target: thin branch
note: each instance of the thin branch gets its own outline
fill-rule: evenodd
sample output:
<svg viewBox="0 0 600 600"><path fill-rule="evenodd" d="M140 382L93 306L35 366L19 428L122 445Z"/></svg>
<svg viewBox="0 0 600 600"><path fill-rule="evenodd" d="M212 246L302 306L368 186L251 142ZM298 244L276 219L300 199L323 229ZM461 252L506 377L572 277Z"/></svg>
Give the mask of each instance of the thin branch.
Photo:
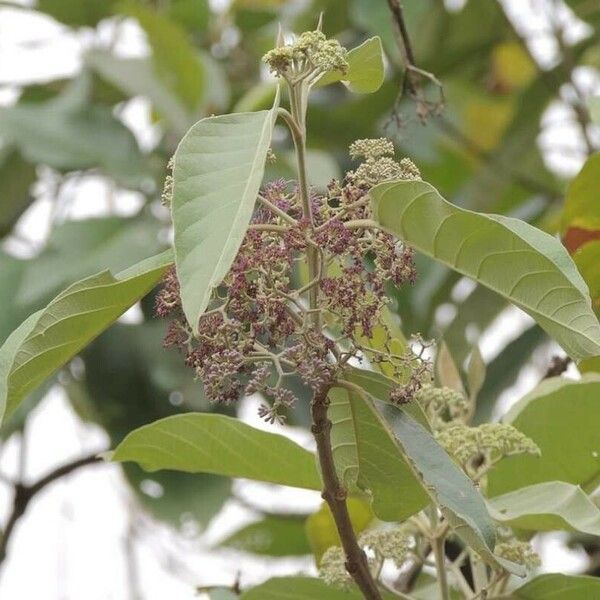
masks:
<svg viewBox="0 0 600 600"><path fill-rule="evenodd" d="M401 92L396 102L396 106L407 90L416 103L417 107L417 113L423 124L431 114L440 114L444 107L445 101L443 87L440 81L431 73L419 68L416 63L415 55L404 17L402 5L400 0L387 0L396 28L396 40L400 50L404 56L406 74L403 83ZM439 100L433 103L427 100L422 89L422 79L428 80L437 87L439 94Z"/></svg>
<svg viewBox="0 0 600 600"><path fill-rule="evenodd" d="M17 523L26 511L29 504L34 497L47 486L59 479L84 466L102 462L98 452L91 454L62 465L53 470L33 483L29 485L19 482L14 485L14 492L13 507L5 526L3 534L0 540L0 564L4 561L7 555L7 550L10 539Z"/></svg>
<svg viewBox="0 0 600 600"><path fill-rule="evenodd" d="M328 390L324 390L314 396L311 403L312 431L316 442L324 488L322 496L329 506L335 522L346 557L345 567L367 600L382 600L381 594L371 574L365 553L358 544L350 518L346 502L347 492L340 482L336 471L331 442L330 432L332 424L328 417L329 400L327 396Z"/></svg>

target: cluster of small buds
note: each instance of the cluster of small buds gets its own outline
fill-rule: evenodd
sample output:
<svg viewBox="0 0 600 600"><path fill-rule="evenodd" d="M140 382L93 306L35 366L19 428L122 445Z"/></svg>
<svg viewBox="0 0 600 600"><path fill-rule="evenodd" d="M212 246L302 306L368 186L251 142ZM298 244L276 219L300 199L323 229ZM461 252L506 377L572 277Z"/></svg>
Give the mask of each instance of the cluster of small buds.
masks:
<svg viewBox="0 0 600 600"><path fill-rule="evenodd" d="M161 196L161 202L163 206L170 207L171 205L173 194L173 188L174 182L172 172L173 172L174 160L172 156L167 163L167 174L165 178L163 190Z"/></svg>
<svg viewBox="0 0 600 600"><path fill-rule="evenodd" d="M403 405L412 401L424 385L430 384L432 378L431 363L425 356L425 351L429 348L431 344L425 341L419 336L414 336L411 341L411 345L404 354L405 355L387 361L387 364L393 366L395 379L404 381L404 383L393 387L390 393L390 402L399 405Z"/></svg>
<svg viewBox="0 0 600 600"><path fill-rule="evenodd" d="M337 546L332 546L326 550L321 559L319 566L319 574L326 584L339 589L348 589L352 584L352 579L345 566L346 558L343 549Z"/></svg>
<svg viewBox="0 0 600 600"><path fill-rule="evenodd" d="M348 68L347 51L337 40L329 39L319 30L302 33L291 45L282 45L269 51L263 56L263 60L274 74L286 78L292 77L320 75L327 72L336 71L346 72Z"/></svg>
<svg viewBox="0 0 600 600"><path fill-rule="evenodd" d="M462 393L447 387L438 388L430 384L425 384L416 395L416 399L425 411L430 423L434 429L441 429L454 422L464 422L471 412L472 404L470 400Z"/></svg>
<svg viewBox="0 0 600 600"><path fill-rule="evenodd" d="M539 556L528 542L518 540L513 538L513 539L496 544L495 550L495 554L509 561L520 564L528 569L532 569L541 566L541 560Z"/></svg>
<svg viewBox="0 0 600 600"><path fill-rule="evenodd" d="M532 440L510 425L497 423L487 423L477 427L472 427L457 423L448 425L439 431L436 436L440 444L462 465L469 471L473 461L478 461L477 471L483 472L505 457L520 454L540 455L540 449Z"/></svg>
<svg viewBox="0 0 600 600"><path fill-rule="evenodd" d="M359 167L348 175L359 186L365 186L370 187L386 181L399 179L406 180L421 180L421 175L419 170L409 158L403 158L399 163L393 158L394 152L393 144L385 138L367 139L358 140L351 145L350 154L353 159L363 159Z"/></svg>
<svg viewBox="0 0 600 600"><path fill-rule="evenodd" d="M311 191L312 222L304 215L298 184L280 179L265 185L261 191L249 228L228 274L213 294L207 312L200 318L198 334L194 336L183 315L176 272L172 268L166 274L163 288L157 296L156 311L159 316L171 318L164 345L178 347L204 384L206 396L213 401L230 403L244 394L261 393L265 400L259 415L269 422L283 422L281 411L294 405L295 395L285 384L289 377L298 376L315 394L331 386L349 359L367 355L372 362L385 363L406 383L393 389L392 400L399 403L409 401L430 377L430 366L420 353L411 351L399 356L391 350L392 338L381 314L387 303L386 286L413 283L416 276L412 250L397 241L393 236L367 224L372 217L368 199L369 183L357 181L354 173L350 173L341 181L332 181L324 194ZM394 148L390 141L379 139L358 141L352 148L353 156L369 161L387 158ZM319 277L303 286L298 281L296 265L304 260L310 248L317 250L321 266ZM321 33L300 37L294 51L319 57L315 44L320 44L323 52L331 50L331 44L325 44ZM372 336L376 327L387 332L388 338L384 351L371 355L364 341ZM326 337L305 306L310 287L317 289L319 323L326 322L329 330Z"/></svg>
<svg viewBox="0 0 600 600"><path fill-rule="evenodd" d="M393 561L396 567L400 568L412 552L414 545L414 539L402 525L388 530L374 529L362 533L359 539L359 543L363 548L367 548L373 552L378 559L383 560L387 559Z"/></svg>

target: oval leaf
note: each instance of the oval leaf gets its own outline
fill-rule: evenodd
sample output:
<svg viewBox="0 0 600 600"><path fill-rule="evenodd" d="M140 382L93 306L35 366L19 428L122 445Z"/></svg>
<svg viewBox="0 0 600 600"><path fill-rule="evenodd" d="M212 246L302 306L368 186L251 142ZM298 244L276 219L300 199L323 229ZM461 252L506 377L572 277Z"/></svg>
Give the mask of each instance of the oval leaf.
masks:
<svg viewBox="0 0 600 600"><path fill-rule="evenodd" d="M549 481L562 481L581 486L588 493L593 492L600 482L600 437L598 426L600 419L600 376L589 373L579 381L560 378L548 379L519 401L507 414L504 421L511 424L533 440L541 449L541 456L521 455L509 457L501 461L488 475L488 492L491 497L534 484Z"/></svg>
<svg viewBox="0 0 600 600"><path fill-rule="evenodd" d="M305 531L304 517L270 515L261 520L243 527L222 541L219 546L256 554L270 556L294 556L310 554L311 550Z"/></svg>
<svg viewBox="0 0 600 600"><path fill-rule="evenodd" d="M547 531L558 530L577 531L600 537L600 510L579 487L561 481L553 481L530 486L496 497L488 502L488 507L493 518L497 521L515 528L537 531Z"/></svg>
<svg viewBox="0 0 600 600"><path fill-rule="evenodd" d="M388 425L367 397L354 393L349 393L357 441L359 468L359 485L371 492L373 499L373 510L376 516L383 520L400 520L424 508L432 500L439 506L456 534L481 555L484 560L495 565L501 564L505 568L521 576L525 572L518 566L496 557L493 553L495 542L495 527L489 515L483 498L470 480L424 427L403 410L398 410L392 422ZM411 512L407 514L407 490L412 495Z"/></svg>
<svg viewBox="0 0 600 600"><path fill-rule="evenodd" d="M216 414L198 413L177 415L163 419L134 430L118 446L110 459L121 462L135 461L148 471L169 469L193 473L203 472L255 480L302 488L320 490L321 486L314 455L286 437L254 428L234 418Z"/></svg>
<svg viewBox="0 0 600 600"><path fill-rule="evenodd" d="M505 597L508 600L589 600L600 597L600 579L595 577L587 576L572 576L555 573L541 575L516 590L511 594Z"/></svg>
<svg viewBox="0 0 600 600"><path fill-rule="evenodd" d="M444 200L433 186L421 181L400 181L380 184L371 191L374 213L381 224L416 249L457 271L476 280L527 312L576 360L600 354L600 325L591 308L591 303L586 285L564 248L556 239L519 220L497 215L482 214L459 208Z"/></svg>
<svg viewBox="0 0 600 600"><path fill-rule="evenodd" d="M15 330L0 349L0 422L12 413L26 394L34 390L46 379L109 326L137 301L149 292L160 279L165 269L172 262L172 253L168 251L144 261L114 276L108 270L77 282L62 292L43 309L32 315Z"/></svg>
<svg viewBox="0 0 600 600"><path fill-rule="evenodd" d="M198 330L198 321L208 304L213 289L221 283L232 263L244 238L263 177L265 161L277 112L279 95L277 91L273 108L268 111L233 114L202 119L191 128L180 143L174 157L172 215L174 226L175 258L184 312L194 332Z"/></svg>
<svg viewBox="0 0 600 600"><path fill-rule="evenodd" d="M347 72L336 71L328 73L319 79L317 86L327 85L341 80L352 92L364 94L376 92L384 82L383 50L380 37L376 36L367 40L359 46L351 50L348 54L349 67Z"/></svg>
<svg viewBox="0 0 600 600"><path fill-rule="evenodd" d="M328 585L320 579L307 577L281 577L271 579L262 584L243 593L240 600L284 600L329 600L362 600L364 596L354 589L339 589ZM383 599L388 600L395 598L391 594L383 593Z"/></svg>

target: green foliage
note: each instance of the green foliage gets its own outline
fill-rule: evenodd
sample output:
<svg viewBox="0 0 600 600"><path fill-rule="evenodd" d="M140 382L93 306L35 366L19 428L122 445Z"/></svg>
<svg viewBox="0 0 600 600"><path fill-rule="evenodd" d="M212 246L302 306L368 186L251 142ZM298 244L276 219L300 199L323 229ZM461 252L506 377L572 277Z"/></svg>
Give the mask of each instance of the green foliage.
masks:
<svg viewBox="0 0 600 600"><path fill-rule="evenodd" d="M94 167L102 169L106 174L127 185L138 185L148 173L133 135L123 124L114 117L111 110L103 106L90 103L90 77L84 74L78 79L73 81L61 95L44 102L26 103L0 109L0 134L4 141L17 147L24 158L33 163L39 163L63 170L85 169Z"/></svg>
<svg viewBox="0 0 600 600"><path fill-rule="evenodd" d="M541 531L561 530L578 531L596 536L600 536L600 510L584 492L577 486L558 481L537 484L521 488L503 495L494 497L488 504L491 513L495 520L520 530Z"/></svg>
<svg viewBox="0 0 600 600"><path fill-rule="evenodd" d="M498 575L492 521L527 535L556 530L600 536L598 509L591 497L600 483L597 424L600 381L596 375L543 382L502 418L539 445L542 455L505 457L478 482L488 507L467 476L437 443L439 422L430 422L418 401L391 407L390 395L410 377L371 360L367 350L407 352L410 333L436 340L435 381L476 399L475 413L447 428L448 435L498 416L498 399L524 368L538 367L550 335L577 361L579 370L600 372L600 272L599 155L596 147L570 185L546 156L548 105L567 103L574 71L596 68L598 13L587 0L565 0L575 16L585 22L579 42L559 41L553 67L538 67L499 3L468 2L456 11L432 0L402 3L417 65L443 81L446 110L422 126L416 116L424 105L437 113L440 91L427 74L419 75L417 93L410 93L404 59L386 2L313 0L290 9L282 0L237 0L218 12L205 0L135 1L39 0L33 9L54 18L74 38L85 34L86 53L78 74L32 85L8 82L19 97L0 108L0 235L5 243L0 258L0 397L3 440L25 425L28 413L54 384L64 389L78 415L105 430L132 490L151 514L176 526L191 516L204 528L231 494L231 476L318 490L323 483L313 455L283 436L257 430L233 418L237 407L209 405L191 371L159 349L164 325L150 320L153 288L172 259L170 253L142 261L163 249L169 223L156 206L162 178L179 139L185 135L175 155L173 216L176 264L188 320L195 329L212 293L228 271L244 237L263 178L297 178L291 137L273 130L278 104L270 108L276 85L260 76L259 59L272 45L278 22L287 30L314 29L317 14L324 10L324 30L354 47L347 54L332 40L349 69L322 74L315 97L300 99L309 106L307 164L309 182L321 191L348 168L347 147L354 139L388 135L450 201L425 182L386 182L372 192L377 219L418 251L418 280L410 289L390 290L384 319L394 341L381 328L362 338L366 357L359 369L347 366L343 377L361 390L331 389L329 413L335 468L350 496L347 502L356 533L373 524L373 516L417 529L423 541L441 518L452 544L479 552ZM321 555L341 540L326 504L310 517L263 515L224 540L220 546L263 556ZM544 574L519 587L512 577L491 588L490 598L577 600L600 597L598 578ZM244 591L241 600L361 599L355 587L340 591L310 577L283 577ZM70 193L80 177L100 178L117 200L108 200L107 217L72 221ZM478 350L511 302L539 323L497 346L498 354L485 364ZM125 112L131 99L141 97L151 105L155 142L138 146ZM24 214L38 196L52 204L48 235L34 247L27 246ZM123 58L120 21L133 18L142 27L151 53L148 57ZM600 104L584 92L574 102L578 128L587 130L593 148ZM421 572L408 592L414 600L440 597L439 581ZM132 189L143 206L132 218L117 217L122 188ZM298 407L286 411L289 424L307 427L308 393L304 389ZM144 318L133 326L116 322L121 314L141 299ZM51 376L78 354L86 368L64 370L57 382ZM241 598L233 589L211 588L210 600ZM452 575L448 598L471 597ZM84 208L98 214L105 199L89 197ZM277 148L277 162L264 166L272 136ZM478 283L465 298L462 275ZM561 232L572 260L557 239L540 231ZM481 578L481 564L473 554L471 572ZM161 489L160 495L145 493L149 485Z"/></svg>
<svg viewBox="0 0 600 600"><path fill-rule="evenodd" d="M563 213L563 221L564 225L576 226L591 230L600 229L600 193L598 189L598 180L600 176L600 151L589 157L579 173L570 184L566 195Z"/></svg>
<svg viewBox="0 0 600 600"><path fill-rule="evenodd" d="M113 453L112 461L136 461L146 470L172 469L192 473L209 473L250 479L309 489L320 489L320 481L313 454L283 436L258 430L236 419L221 415L199 413L169 417L143 427L129 434Z"/></svg>
<svg viewBox="0 0 600 600"><path fill-rule="evenodd" d="M584 491L590 493L596 489L600 476L600 458L598 445L597 412L600 408L597 399L600 392L600 380L597 375L587 374L580 382L558 378L545 381L518 402L505 417L505 422L510 423L534 441L541 449L541 457L519 456L507 458L490 473L488 481L488 490L491 497L530 485L548 481L561 481L581 486Z"/></svg>
<svg viewBox="0 0 600 600"><path fill-rule="evenodd" d="M578 576L571 576L554 573L538 576L515 591L507 597L510 600L588 600L600 593L600 580L594 577Z"/></svg>
<svg viewBox="0 0 600 600"><path fill-rule="evenodd" d="M175 236L175 258L180 281L183 308L192 329L197 332L198 321L208 304L211 292L222 280L228 271L245 234L262 180L267 152L270 146L272 130L280 96L277 93L273 110L212 117L200 121L190 129L179 145L174 158L172 212Z"/></svg>
<svg viewBox="0 0 600 600"><path fill-rule="evenodd" d="M270 515L258 521L245 526L220 542L219 546L260 555L273 556L290 556L310 554L311 548L306 537L304 519L293 515L285 516Z"/></svg>
<svg viewBox="0 0 600 600"><path fill-rule="evenodd" d="M346 72L335 71L324 74L316 85L326 85L340 80L354 93L369 94L377 91L383 83L384 77L383 51L380 38L376 36L367 40L362 44L348 53L348 68Z"/></svg>
<svg viewBox="0 0 600 600"><path fill-rule="evenodd" d="M188 41L186 31L177 24L159 13L134 2L127 2L122 5L122 10L125 14L136 18L146 34L152 50L152 58L155 72L163 82L190 111L197 111L205 91L205 75L202 63L193 45Z"/></svg>
<svg viewBox="0 0 600 600"><path fill-rule="evenodd" d="M460 209L445 201L432 186L421 182L382 183L371 192L374 202L374 211L380 223L412 246L457 271L474 279L526 311L576 359L600 355L600 325L591 308L587 287L562 245L555 239L521 221L498 215L486 215Z"/></svg>
<svg viewBox="0 0 600 600"><path fill-rule="evenodd" d="M148 259L114 276L108 270L84 279L72 285L62 292L43 309L27 318L8 338L0 349L0 415L4 419L13 412L24 397L75 355L151 289L158 282L171 258L171 251Z"/></svg>
<svg viewBox="0 0 600 600"><path fill-rule="evenodd" d="M327 585L319 579L306 577L283 577L279 578L273 578L264 583L245 592L241 595L241 600L280 600L284 597L288 600L360 600L361 594L354 591L338 590ZM384 596L385 600L392 598L391 594Z"/></svg>

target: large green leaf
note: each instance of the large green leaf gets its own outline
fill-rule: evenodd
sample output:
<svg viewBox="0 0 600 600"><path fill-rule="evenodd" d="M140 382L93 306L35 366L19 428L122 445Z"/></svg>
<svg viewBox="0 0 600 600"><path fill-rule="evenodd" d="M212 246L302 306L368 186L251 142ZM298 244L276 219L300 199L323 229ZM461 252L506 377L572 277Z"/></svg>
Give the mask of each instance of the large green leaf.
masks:
<svg viewBox="0 0 600 600"><path fill-rule="evenodd" d="M321 482L317 470L314 455L286 437L256 429L236 419L222 415L198 413L169 417L140 428L129 434L113 453L112 461L136 461L146 470L170 469L193 473L209 473L250 479L309 489L321 489Z"/></svg>
<svg viewBox="0 0 600 600"><path fill-rule="evenodd" d="M258 521L245 526L229 536L219 544L219 546L256 554L270 556L293 556L311 554L311 549L305 531L304 518L293 516L283 516L269 515Z"/></svg>
<svg viewBox="0 0 600 600"><path fill-rule="evenodd" d="M586 373L580 381L561 378L550 379L543 382L516 404L504 419L533 440L541 449L541 456L520 455L509 457L500 462L488 475L488 492L491 497L530 485L547 481L561 481L581 486L589 494L600 484L600 439L598 429L600 418L600 376Z"/></svg>
<svg viewBox="0 0 600 600"><path fill-rule="evenodd" d="M123 12L137 19L147 36L149 44L152 50L152 59L156 73L167 87L173 91L179 99L189 110L194 111L198 109L204 94L205 82L205 75L202 63L195 48L189 40L187 32L175 22L169 19L158 12L135 2L123 2L122 7Z"/></svg>
<svg viewBox="0 0 600 600"><path fill-rule="evenodd" d="M297 576L299 577L284 577L271 579L262 584L243 593L240 600L362 600L363 596L356 589L341 589L329 586L321 579ZM383 593L384 600L389 600L395 596Z"/></svg>
<svg viewBox="0 0 600 600"><path fill-rule="evenodd" d="M58 169L78 169L99 168L127 184L137 185L147 174L138 146L132 133L116 118L108 107L89 104L91 79L84 74L71 84L61 96L44 102L21 103L0 109L0 135L4 141L14 144L28 161L45 164Z"/></svg>
<svg viewBox="0 0 600 600"><path fill-rule="evenodd" d="M340 81L347 85L350 90L356 93L373 93L380 88L384 80L383 50L380 37L376 36L367 40L359 46L351 50L348 54L349 67L346 73L336 71L325 74L319 80L317 85L321 86Z"/></svg>
<svg viewBox="0 0 600 600"><path fill-rule="evenodd" d="M456 534L479 553L485 560L493 564L501 563L504 567L516 573L523 574L518 566L494 556L495 529L483 499L472 482L448 455L427 430L407 413L399 409L392 422L388 425L366 395L349 392L349 397L356 436L359 467L358 485L371 493L373 510L377 517L386 521L402 520L424 508L431 500L439 506Z"/></svg>
<svg viewBox="0 0 600 600"><path fill-rule="evenodd" d="M600 229L600 151L588 158L581 170L571 183L566 196L563 214L563 224L581 227L585 229Z"/></svg>
<svg viewBox="0 0 600 600"><path fill-rule="evenodd" d="M164 249L164 244L159 242L160 223L156 220L139 217L131 218L105 217L73 221L69 221L54 228L43 251L28 264L19 287L14 296L16 303L38 308L41 302L45 303L70 283L108 268L112 272L118 272L143 259Z"/></svg>
<svg viewBox="0 0 600 600"><path fill-rule="evenodd" d="M146 58L121 58L105 50L94 50L87 53L85 57L86 63L99 73L102 78L111 83L130 96L143 96L149 99L157 111L170 122L177 134L183 136L194 120L189 109L157 76L150 59Z"/></svg>
<svg viewBox="0 0 600 600"><path fill-rule="evenodd" d="M111 324L155 285L172 259L171 251L148 259L114 276L108 270L77 282L62 292L43 309L30 316L8 338L0 350L0 417L4 419L13 412L21 400Z"/></svg>
<svg viewBox="0 0 600 600"><path fill-rule="evenodd" d="M203 396L201 384L195 379L193 370L186 366L177 352L161 348L166 326L164 322L151 318L140 324L114 324L79 354L85 363L84 377L71 380L64 386L70 401L80 418L93 422L103 428L109 436L111 447L115 447L130 431L161 418L196 410L211 411L223 410L224 406L212 404ZM153 516L176 526L194 520L199 530L207 526L210 520L220 509L230 493L231 481L227 478L209 474L193 474L176 471L161 471L150 474L144 472L136 463L125 463L123 467L126 478L140 502Z"/></svg>
<svg viewBox="0 0 600 600"><path fill-rule="evenodd" d="M420 181L401 181L380 184L371 191L374 213L381 224L412 246L457 271L474 279L529 313L575 360L600 354L600 324L592 310L587 287L564 248L559 241L522 221L498 215L481 214L456 207L443 199L434 187Z"/></svg>
<svg viewBox="0 0 600 600"><path fill-rule="evenodd" d="M541 575L530 581L510 594L502 597L508 600L591 600L600 597L600 579L595 577L581 576L573 576L554 573Z"/></svg>
<svg viewBox="0 0 600 600"><path fill-rule="evenodd" d="M262 180L267 152L269 148L279 100L278 92L273 107L270 111L233 114L206 118L195 124L181 141L174 156L172 213L174 226L175 255L184 312L193 330L197 331L199 318L207 306L213 289L219 285L231 266L244 237Z"/></svg>
<svg viewBox="0 0 600 600"><path fill-rule="evenodd" d="M578 486L558 481L552 481L525 487L494 498L488 502L490 513L494 519L513 528L537 531L565 530L570 531L577 531L600 537L600 510Z"/></svg>

